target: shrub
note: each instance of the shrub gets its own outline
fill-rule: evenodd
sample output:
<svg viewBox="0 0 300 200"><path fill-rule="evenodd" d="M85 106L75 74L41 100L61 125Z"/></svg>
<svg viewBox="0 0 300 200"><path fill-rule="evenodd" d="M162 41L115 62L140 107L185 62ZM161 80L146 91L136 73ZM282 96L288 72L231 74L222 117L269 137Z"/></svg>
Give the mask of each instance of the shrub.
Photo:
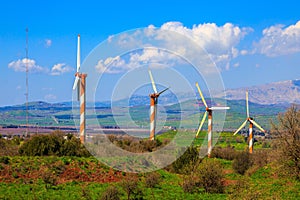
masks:
<svg viewBox="0 0 300 200"><path fill-rule="evenodd" d="M156 173L157 172L153 172L148 174L147 173L145 181L146 187L153 188L160 183L161 179L161 178L160 174Z"/></svg>
<svg viewBox="0 0 300 200"><path fill-rule="evenodd" d="M44 171L41 175L41 177L43 181L45 184L46 189L48 189L52 186L55 186L57 183L57 179L54 175L50 170L48 170Z"/></svg>
<svg viewBox="0 0 300 200"><path fill-rule="evenodd" d="M267 150L258 150L254 151L254 152L251 157L252 157L252 160L253 164L259 167L262 167L268 164L269 160L268 162L269 156L269 151Z"/></svg>
<svg viewBox="0 0 300 200"><path fill-rule="evenodd" d="M79 139L69 135L68 136L69 139L65 140L64 138L64 134L60 132L56 131L51 134L47 135L37 135L24 142L22 146L19 148L19 152L21 155L32 156L46 156L50 155L65 156L77 156L81 157L82 156L86 157L90 156L90 155L86 148L81 144Z"/></svg>
<svg viewBox="0 0 300 200"><path fill-rule="evenodd" d="M224 192L224 188L223 179L224 179L223 168L221 164L217 161L216 160L208 159L201 163L197 172L197 176L199 177L199 184L204 188L206 192L211 193L222 193Z"/></svg>
<svg viewBox="0 0 300 200"><path fill-rule="evenodd" d="M190 146L192 147L188 147L184 153L174 162L169 167L172 172L183 174L189 174L192 170L193 172L199 163L200 162L199 155L198 151L196 147ZM183 148L182 150L184 150Z"/></svg>
<svg viewBox="0 0 300 200"><path fill-rule="evenodd" d="M236 158L233 161L232 166L235 171L236 172L242 175L251 167L252 163L249 152L244 151L236 154Z"/></svg>
<svg viewBox="0 0 300 200"><path fill-rule="evenodd" d="M87 200L91 200L94 198L92 198L90 190L86 187L84 187L86 186L82 187L82 197Z"/></svg>
<svg viewBox="0 0 300 200"><path fill-rule="evenodd" d="M110 141L119 147L125 150L136 153L150 152L154 151L159 147L163 144L162 143L161 141L156 139L152 141L151 141L147 139L140 139L126 135L125 136L121 136L109 135L108 138Z"/></svg>
<svg viewBox="0 0 300 200"><path fill-rule="evenodd" d="M194 181L194 177L190 176L188 177L186 177L183 181L182 188L185 193L195 193L197 190L197 184L195 180Z"/></svg>
<svg viewBox="0 0 300 200"><path fill-rule="evenodd" d="M118 188L115 186L109 186L104 192L101 196L101 198L99 199L104 200L118 200L120 199L119 195L120 195Z"/></svg>
<svg viewBox="0 0 300 200"><path fill-rule="evenodd" d="M13 140L15 139L11 140L7 140L3 138L0 138L0 156L13 156L18 155L18 144Z"/></svg>
<svg viewBox="0 0 300 200"><path fill-rule="evenodd" d="M121 183L122 188L123 188L127 195L127 198L128 200L132 198L131 197L132 195L136 196L140 196L141 194L141 192L138 187L138 179L134 177L130 176L126 177Z"/></svg>
<svg viewBox="0 0 300 200"><path fill-rule="evenodd" d="M1 156L0 159L0 163L7 164L9 164L9 159L10 161L9 157L5 156Z"/></svg>
<svg viewBox="0 0 300 200"><path fill-rule="evenodd" d="M213 148L211 156L213 159L213 157L218 158L229 160L233 160L234 159L236 155L236 151L235 151L234 147L230 146L228 146L224 148L220 147L217 147Z"/></svg>

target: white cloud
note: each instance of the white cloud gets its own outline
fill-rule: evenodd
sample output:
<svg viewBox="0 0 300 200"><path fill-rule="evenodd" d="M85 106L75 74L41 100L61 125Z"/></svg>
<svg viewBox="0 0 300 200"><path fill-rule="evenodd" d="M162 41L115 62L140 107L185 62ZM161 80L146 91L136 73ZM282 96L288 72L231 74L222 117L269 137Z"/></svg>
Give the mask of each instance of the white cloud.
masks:
<svg viewBox="0 0 300 200"><path fill-rule="evenodd" d="M26 68L28 67L28 72L35 73L39 73L44 72L44 73L48 72L48 69L40 66L36 64L36 61L32 59L28 59L24 58L23 59L19 59L15 61L10 62L7 66L17 72L26 72Z"/></svg>
<svg viewBox="0 0 300 200"><path fill-rule="evenodd" d="M47 101L53 101L57 99L57 96L56 96L52 94L48 94L44 96L44 99Z"/></svg>
<svg viewBox="0 0 300 200"><path fill-rule="evenodd" d="M35 60L23 58L24 59L19 59L15 61L10 62L7 66L17 72L26 72L26 67L28 67L28 72L33 73L43 73L53 75L60 75L69 72L73 71L73 69L69 66L64 63L60 63L56 64L49 70L49 68L43 67L39 65L37 65Z"/></svg>
<svg viewBox="0 0 300 200"><path fill-rule="evenodd" d="M238 62L233 65L235 67L239 67L240 65L240 63Z"/></svg>
<svg viewBox="0 0 300 200"><path fill-rule="evenodd" d="M127 65L125 65L125 61L124 60L119 57L121 56L116 56L115 58L109 57L107 59L103 60L102 59L98 61L97 65L95 66L96 70L100 73L117 73L121 72L129 66Z"/></svg>
<svg viewBox="0 0 300 200"><path fill-rule="evenodd" d="M179 57L169 52L153 48L145 48L145 49L128 54L130 55L125 55L124 58L119 56L114 57L116 58L108 57L107 59L103 60L99 60L97 65L95 67L99 73L118 73L130 70L141 66L147 64L160 64L158 65L154 65L152 66L159 67L165 66L171 67L175 65L176 63L180 63L181 61Z"/></svg>
<svg viewBox="0 0 300 200"><path fill-rule="evenodd" d="M296 52L300 52L300 21L298 21L295 25L291 25L286 27L282 25L275 25L267 28L263 30L263 36L260 41L256 44L255 44L257 52L265 55L271 57L296 53Z"/></svg>
<svg viewBox="0 0 300 200"><path fill-rule="evenodd" d="M52 40L48 39L45 39L45 47L48 48L52 45Z"/></svg>
<svg viewBox="0 0 300 200"><path fill-rule="evenodd" d="M214 62L221 68L228 68L228 65L231 59L237 57L240 53L237 47L240 42L248 33L253 30L250 28L241 28L230 23L227 23L222 26L218 26L214 23L207 23L195 25L191 28L184 27L182 23L178 22L169 22L162 25L160 29L175 31L190 37L198 44L208 52Z"/></svg>
<svg viewBox="0 0 300 200"><path fill-rule="evenodd" d="M240 55L248 55L249 53L249 51L244 49L240 51Z"/></svg>
<svg viewBox="0 0 300 200"><path fill-rule="evenodd" d="M230 65L230 61L242 53L238 49L239 42L253 29L249 28L241 28L228 22L222 26L218 26L214 23L207 23L195 25L191 28L186 27L180 22L167 22L160 27L155 29L153 25L149 25L144 31L138 30L132 34L125 33L116 38L110 36L107 41L112 42L112 39L117 39L117 44L121 47L126 47L127 49L132 46L135 48L138 46L152 46L151 41L163 43L166 50L167 49L171 49L183 57L186 57L198 59L200 55L198 51L187 50L186 48L192 48L186 45L186 38L181 35L191 38L196 43L204 49L212 60L221 69L229 69ZM161 63L164 65L172 66L180 61L179 56L170 53L166 51L158 50L153 48L145 50L141 53L131 53L129 58L125 59L118 56L114 58L109 58L98 61L98 63L96 67L99 72L112 73L119 73L149 62L154 62ZM175 34L169 34L165 31L174 31L181 34L179 35ZM187 52L193 52L193 55L187 55ZM112 65L108 68L107 68L108 62ZM143 41L144 38L147 42Z"/></svg>
<svg viewBox="0 0 300 200"><path fill-rule="evenodd" d="M73 69L69 66L68 66L64 63L57 63L59 64L55 64L51 69L51 73L49 74L54 75L61 75L61 74L73 71Z"/></svg>

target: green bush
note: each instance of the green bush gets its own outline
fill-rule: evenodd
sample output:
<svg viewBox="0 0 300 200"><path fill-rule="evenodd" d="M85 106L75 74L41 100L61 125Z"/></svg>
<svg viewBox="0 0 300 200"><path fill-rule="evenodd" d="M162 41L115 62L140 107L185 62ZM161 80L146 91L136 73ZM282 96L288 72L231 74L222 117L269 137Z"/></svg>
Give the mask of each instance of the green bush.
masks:
<svg viewBox="0 0 300 200"><path fill-rule="evenodd" d="M5 156L1 156L0 159L0 163L7 164L9 164L9 159L10 161L9 157Z"/></svg>
<svg viewBox="0 0 300 200"><path fill-rule="evenodd" d="M242 175L244 175L247 170L252 166L252 161L249 152L244 151L236 154L236 158L233 161L232 166L235 171L236 172Z"/></svg>
<svg viewBox="0 0 300 200"><path fill-rule="evenodd" d="M188 147L184 153L174 162L168 167L170 170L170 171L181 174L188 174L195 169L200 161L199 157L199 153L196 147L190 146L192 147Z"/></svg>
<svg viewBox="0 0 300 200"><path fill-rule="evenodd" d="M113 143L119 147L125 150L136 153L150 152L154 151L162 145L162 143L160 140L156 139L152 141L153 140L143 139L138 139L134 137L128 136L129 135L122 136L108 135L108 139Z"/></svg>
<svg viewBox="0 0 300 200"><path fill-rule="evenodd" d="M190 176L188 177L186 177L183 181L182 188L185 193L191 193L191 194L196 192L198 187L197 184L197 183L194 179L194 177Z"/></svg>
<svg viewBox="0 0 300 200"><path fill-rule="evenodd" d="M228 146L224 148L221 147L217 147L213 148L211 156L213 158L219 158L228 160L232 160L234 159L236 155L236 151L235 151L234 147L230 146Z"/></svg>
<svg viewBox="0 0 300 200"><path fill-rule="evenodd" d="M125 178L121 183L121 185L123 189L126 193L127 194L127 198L128 200L133 199L143 199L143 195L142 191L138 186L138 179L135 177L128 174L126 174L130 176L125 177Z"/></svg>
<svg viewBox="0 0 300 200"><path fill-rule="evenodd" d="M211 193L223 193L224 191L224 187L223 180L224 178L223 169L222 165L218 161L211 159L207 159L200 164L197 173L198 178L199 176L199 184L204 188L206 192Z"/></svg>
<svg viewBox="0 0 300 200"><path fill-rule="evenodd" d="M56 131L51 134L45 135L38 135L34 136L28 140L25 141L19 149L19 153L22 155L31 156L47 156L51 155L62 156L77 156L81 157L82 156L86 157L90 156L90 155L86 148L81 144L79 139L78 139L73 136L68 135L68 139L64 139L64 134L60 132Z"/></svg>
<svg viewBox="0 0 300 200"><path fill-rule="evenodd" d="M153 188L159 184L161 180L161 178L160 174L156 172L154 172L146 174L145 182L146 186L146 187Z"/></svg>
<svg viewBox="0 0 300 200"><path fill-rule="evenodd" d="M104 192L101 196L101 198L99 199L104 200L118 200L120 199L119 194L120 196L120 193L117 187L115 186L109 186Z"/></svg>

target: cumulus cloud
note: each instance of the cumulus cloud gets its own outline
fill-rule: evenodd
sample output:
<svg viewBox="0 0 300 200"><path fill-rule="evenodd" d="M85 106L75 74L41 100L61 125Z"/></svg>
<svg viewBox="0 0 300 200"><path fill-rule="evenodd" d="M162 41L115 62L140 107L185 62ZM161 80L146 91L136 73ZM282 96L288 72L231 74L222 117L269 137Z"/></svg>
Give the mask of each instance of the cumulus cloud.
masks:
<svg viewBox="0 0 300 200"><path fill-rule="evenodd" d="M64 63L57 63L59 64L55 64L51 69L51 73L49 74L54 75L61 75L61 74L73 71L73 69L69 66Z"/></svg>
<svg viewBox="0 0 300 200"><path fill-rule="evenodd" d="M163 43L166 49L171 49L183 57L187 57L187 52L191 53L192 51L187 51L186 41L185 37L172 34L167 34L166 31L173 31L190 38L207 52L212 61L221 69L230 69L230 61L245 52L240 52L238 46L240 42L252 29L250 28L242 28L231 23L227 23L222 26L219 26L214 23L207 23L195 25L191 28L186 27L180 22L168 22L159 27L156 30L152 24L142 31L138 30L132 34L124 33L117 38L119 46L126 46L127 48L131 45L135 47L139 45L142 46L152 46L143 40L141 36L143 33L146 38L155 38L155 42L159 42ZM131 53L129 58L125 59L118 56L114 58L108 58L99 61L96 67L99 72L112 73L119 73L133 68L144 63L151 62L156 62L164 65L173 66L181 60L175 55L164 51L152 49L147 49L140 53ZM195 58L199 57L199 53L197 50L193 55L188 55L189 59L192 56ZM113 37L109 36L108 42L112 42ZM106 67L108 63L111 67ZM154 41L150 39L149 41Z"/></svg>
<svg viewBox="0 0 300 200"><path fill-rule="evenodd" d="M171 67L178 63L182 62L178 56L166 51L158 49L152 48L145 48L145 49L128 54L130 55L125 55L124 58L119 56L113 57L115 58L109 57L104 60L99 60L97 65L95 67L99 73L118 73L128 71L146 64L160 64L158 65L152 65L155 66L161 66L159 67L166 66Z"/></svg>
<svg viewBox="0 0 300 200"><path fill-rule="evenodd" d="M254 31L250 28L241 28L232 24L233 23L227 23L222 26L218 26L214 23L207 23L195 25L191 28L185 27L182 23L178 22L169 22L162 25L160 29L175 31L187 36L191 38L198 44L207 51L207 52L211 57L214 62L221 68L228 68L229 62L240 54L240 52L237 47L240 42L249 32Z"/></svg>
<svg viewBox="0 0 300 200"><path fill-rule="evenodd" d="M44 73L48 71L48 69L40 66L36 64L36 61L32 59L22 58L24 59L19 59L15 61L13 61L8 64L8 67L12 69L17 72L26 72L26 68L28 67L28 72L35 73L44 72Z"/></svg>
<svg viewBox="0 0 300 200"><path fill-rule="evenodd" d="M60 75L69 72L73 71L73 69L69 66L64 63L60 63L53 65L53 66L49 71L49 68L43 67L37 64L35 60L23 58L24 59L19 59L15 61L13 61L8 64L8 68L10 68L17 72L26 72L26 67L28 67L28 72L33 73L42 73L52 75Z"/></svg>
<svg viewBox="0 0 300 200"><path fill-rule="evenodd" d="M45 47L48 48L52 45L52 40L48 39L45 39Z"/></svg>
<svg viewBox="0 0 300 200"><path fill-rule="evenodd" d="M296 53L296 52L300 52L300 22L299 20L296 24L285 27L284 25L277 25L271 26L263 30L262 35L263 33L263 36L257 44L255 44L257 52L265 55L271 57Z"/></svg>

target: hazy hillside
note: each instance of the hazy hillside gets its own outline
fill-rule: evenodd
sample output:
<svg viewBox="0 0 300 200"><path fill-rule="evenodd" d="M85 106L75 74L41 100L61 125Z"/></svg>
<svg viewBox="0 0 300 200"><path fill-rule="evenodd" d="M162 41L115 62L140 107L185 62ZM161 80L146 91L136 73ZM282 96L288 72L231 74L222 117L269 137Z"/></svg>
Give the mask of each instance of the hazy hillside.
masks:
<svg viewBox="0 0 300 200"><path fill-rule="evenodd" d="M299 104L300 102L300 80L288 80L290 81L286 81L278 82L262 85L245 88L231 89L226 91L226 99L230 100L234 100L245 99L245 91L248 90L249 92L249 100L254 103L262 104L266 105L275 104L289 104L294 103ZM217 97L224 98L225 94L221 94Z"/></svg>

